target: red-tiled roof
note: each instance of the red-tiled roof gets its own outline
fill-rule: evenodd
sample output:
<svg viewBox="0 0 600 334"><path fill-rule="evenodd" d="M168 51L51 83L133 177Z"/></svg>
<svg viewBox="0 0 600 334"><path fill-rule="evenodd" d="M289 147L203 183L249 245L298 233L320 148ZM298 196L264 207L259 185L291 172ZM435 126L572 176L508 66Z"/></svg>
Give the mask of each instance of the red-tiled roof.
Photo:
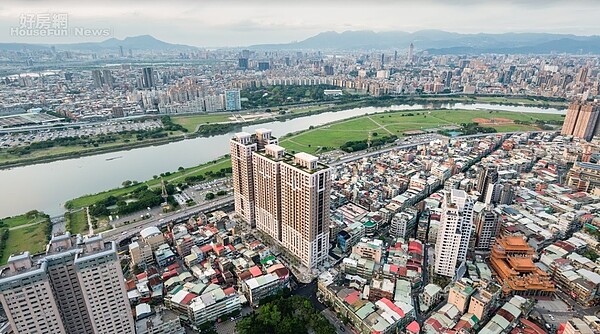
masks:
<svg viewBox="0 0 600 334"><path fill-rule="evenodd" d="M397 313L400 317L404 317L405 315L404 311L388 299L387 298L383 298L379 300L386 305L392 310Z"/></svg>
<svg viewBox="0 0 600 334"><path fill-rule="evenodd" d="M193 299L197 297L197 295L192 293L189 293L182 299L181 304L184 305L188 305Z"/></svg>
<svg viewBox="0 0 600 334"><path fill-rule="evenodd" d="M235 289L232 287L230 287L223 290L223 291L226 296L227 294L227 296L235 293Z"/></svg>
<svg viewBox="0 0 600 334"><path fill-rule="evenodd" d="M256 278L257 277L262 276L262 272L260 268L257 266L253 266L255 267L251 267L249 270L252 276Z"/></svg>
<svg viewBox="0 0 600 334"><path fill-rule="evenodd" d="M415 321L412 321L406 328L406 330L412 333L418 334L420 332L420 328L419 324Z"/></svg>
<svg viewBox="0 0 600 334"><path fill-rule="evenodd" d="M138 281L142 280L147 279L147 275L144 271L143 273L141 273L137 275L136 276L136 277Z"/></svg>
<svg viewBox="0 0 600 334"><path fill-rule="evenodd" d="M345 298L345 302L351 305L356 302L356 301L360 299L360 293L359 291L355 291L351 293Z"/></svg>

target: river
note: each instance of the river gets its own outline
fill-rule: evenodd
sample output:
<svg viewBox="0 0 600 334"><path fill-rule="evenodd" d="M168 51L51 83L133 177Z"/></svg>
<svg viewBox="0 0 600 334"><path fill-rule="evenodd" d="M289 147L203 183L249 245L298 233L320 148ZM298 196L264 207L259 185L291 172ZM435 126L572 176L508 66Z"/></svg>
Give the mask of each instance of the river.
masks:
<svg viewBox="0 0 600 334"><path fill-rule="evenodd" d="M117 187L125 180L143 181L166 171L176 171L180 166L191 167L207 162L228 153L228 141L232 134L195 138L166 144L63 160L40 164L18 167L0 171L0 183L2 187L0 194L0 217L16 215L35 209L43 211L52 216L58 215L65 211L63 206L66 201L86 194L90 194ZM325 113L283 121L276 121L245 127L240 130L251 132L258 128L268 128L273 130L273 135L280 137L288 133L305 130L310 127L370 113L378 113L387 110L414 110L435 107L432 105L397 105L389 107L365 107ZM442 104L441 107L453 109L466 109L470 110L485 109L501 110L530 113L546 113L565 114L564 110L529 107L482 104L457 104Z"/></svg>

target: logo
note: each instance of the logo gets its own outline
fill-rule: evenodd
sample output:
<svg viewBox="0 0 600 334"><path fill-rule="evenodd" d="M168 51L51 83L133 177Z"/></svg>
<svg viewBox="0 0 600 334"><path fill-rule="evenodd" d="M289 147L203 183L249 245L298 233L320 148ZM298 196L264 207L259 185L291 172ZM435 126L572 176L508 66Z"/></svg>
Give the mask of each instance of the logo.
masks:
<svg viewBox="0 0 600 334"><path fill-rule="evenodd" d="M19 22L18 26L10 27L10 36L15 37L63 37L70 36L93 37L108 37L112 35L112 29L108 28L69 27L69 17L67 13L24 13L19 16Z"/></svg>

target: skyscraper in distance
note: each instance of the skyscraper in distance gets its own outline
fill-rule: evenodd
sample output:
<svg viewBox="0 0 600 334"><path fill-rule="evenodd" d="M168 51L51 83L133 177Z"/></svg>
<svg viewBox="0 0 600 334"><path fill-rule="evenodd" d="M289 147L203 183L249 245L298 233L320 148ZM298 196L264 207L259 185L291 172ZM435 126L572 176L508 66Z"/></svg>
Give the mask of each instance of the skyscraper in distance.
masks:
<svg viewBox="0 0 600 334"><path fill-rule="evenodd" d="M225 110L230 111L242 110L241 109L241 103L240 90L234 89L230 90L226 90L225 93Z"/></svg>
<svg viewBox="0 0 600 334"><path fill-rule="evenodd" d="M414 51L414 45L411 41L411 45L410 43L407 57L407 62L408 64L412 64L413 63Z"/></svg>
<svg viewBox="0 0 600 334"><path fill-rule="evenodd" d="M142 82L143 88L151 88L155 86L154 79L153 69L150 67L146 67L142 69Z"/></svg>

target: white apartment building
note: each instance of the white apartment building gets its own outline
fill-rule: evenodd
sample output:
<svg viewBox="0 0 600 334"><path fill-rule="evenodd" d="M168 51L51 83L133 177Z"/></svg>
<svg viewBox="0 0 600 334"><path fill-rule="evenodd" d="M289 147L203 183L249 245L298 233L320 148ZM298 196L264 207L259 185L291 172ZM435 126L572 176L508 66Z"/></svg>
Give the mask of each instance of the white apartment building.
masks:
<svg viewBox="0 0 600 334"><path fill-rule="evenodd" d="M450 192L445 194L442 206L442 211L435 249L435 262L434 269L437 274L449 277L453 277L456 271L456 264L466 260L469 242L473 228L473 209L474 201L464 190L452 189Z"/></svg>

